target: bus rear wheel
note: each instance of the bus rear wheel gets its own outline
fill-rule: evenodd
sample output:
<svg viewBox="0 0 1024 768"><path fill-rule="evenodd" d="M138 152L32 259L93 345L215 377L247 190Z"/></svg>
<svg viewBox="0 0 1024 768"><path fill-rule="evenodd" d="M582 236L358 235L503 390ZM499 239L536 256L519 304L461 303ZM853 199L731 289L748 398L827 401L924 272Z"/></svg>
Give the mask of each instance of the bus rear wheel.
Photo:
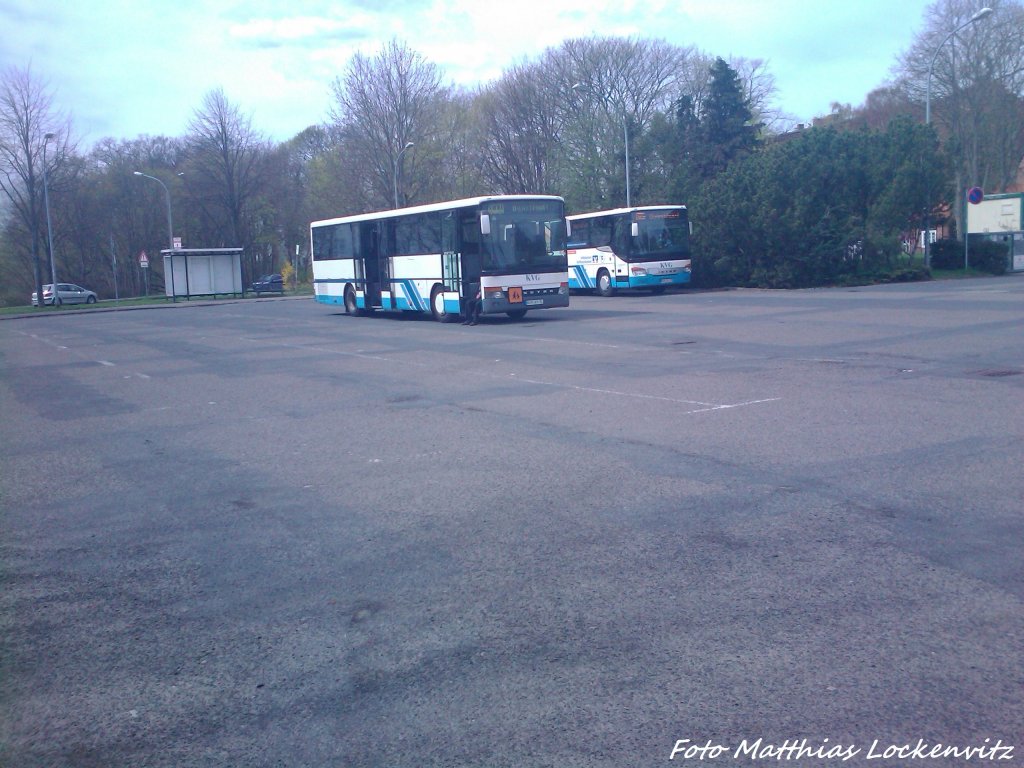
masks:
<svg viewBox="0 0 1024 768"><path fill-rule="evenodd" d="M612 284L610 275L608 271L602 269L598 274L597 279L597 292L600 296L607 297L612 296L614 291Z"/></svg>

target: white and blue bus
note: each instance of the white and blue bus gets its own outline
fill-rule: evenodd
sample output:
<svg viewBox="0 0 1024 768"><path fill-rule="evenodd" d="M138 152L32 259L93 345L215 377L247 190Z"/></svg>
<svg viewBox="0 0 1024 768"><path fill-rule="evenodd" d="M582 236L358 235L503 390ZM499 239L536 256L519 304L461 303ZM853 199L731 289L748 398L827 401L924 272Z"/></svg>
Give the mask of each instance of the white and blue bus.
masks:
<svg viewBox="0 0 1024 768"><path fill-rule="evenodd" d="M348 314L364 314L378 309L428 313L443 323L457 319L466 302L481 292L481 314L504 314L519 320L528 310L569 306L564 199L553 196L510 195L481 197L325 220L311 223L311 244L315 300L321 303L343 305Z"/></svg>
<svg viewBox="0 0 1024 768"><path fill-rule="evenodd" d="M668 286L689 284L691 273L690 237L691 230L686 207L682 205L659 205L601 211L567 217L571 232L567 242L569 285L570 289L591 289L603 296L610 296L619 288L646 288L661 293Z"/></svg>

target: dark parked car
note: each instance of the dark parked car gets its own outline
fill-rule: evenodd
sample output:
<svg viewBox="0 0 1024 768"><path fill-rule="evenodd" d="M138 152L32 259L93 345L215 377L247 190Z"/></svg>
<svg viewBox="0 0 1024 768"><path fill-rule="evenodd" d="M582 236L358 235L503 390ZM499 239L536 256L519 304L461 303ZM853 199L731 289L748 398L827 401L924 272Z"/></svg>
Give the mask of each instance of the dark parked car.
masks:
<svg viewBox="0 0 1024 768"><path fill-rule="evenodd" d="M251 284L250 291L259 295L262 293L279 293L283 294L284 289L282 276L279 274L269 274L260 277Z"/></svg>

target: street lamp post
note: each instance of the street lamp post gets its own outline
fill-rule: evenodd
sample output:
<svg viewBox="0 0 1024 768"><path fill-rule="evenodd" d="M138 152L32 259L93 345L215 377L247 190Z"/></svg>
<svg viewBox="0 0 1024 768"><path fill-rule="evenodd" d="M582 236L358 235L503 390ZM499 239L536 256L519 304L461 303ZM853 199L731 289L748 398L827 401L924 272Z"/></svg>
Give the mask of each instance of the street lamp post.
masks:
<svg viewBox="0 0 1024 768"><path fill-rule="evenodd" d="M992 14L994 10L990 7L983 7L973 14L969 19L958 26L948 34L936 48L929 65L926 86L926 104L925 121L926 125L930 125L930 100L931 84L933 69L939 53L947 42L963 29L972 24ZM925 243L925 266L930 268L930 215L931 205L929 188L928 198L926 203L924 237ZM967 236L966 230L964 234L965 240Z"/></svg>
<svg viewBox="0 0 1024 768"><path fill-rule="evenodd" d="M44 136L42 173L43 171L44 203L47 225L48 246L51 271L52 303L55 307L59 302L59 294L58 290L55 263L55 255L53 245L52 228L48 195L47 161L46 156L48 144L56 135L52 133L46 133ZM43 302L42 296L39 296L41 307Z"/></svg>
<svg viewBox="0 0 1024 768"><path fill-rule="evenodd" d="M400 163L403 156L408 150L414 146L414 142L407 142L397 156L394 165L393 176L394 198L394 206L397 210L399 206L398 187L398 178Z"/></svg>
<svg viewBox="0 0 1024 768"><path fill-rule="evenodd" d="M47 165L46 154L47 148L51 139L55 138L55 134L47 132L44 136L43 153L43 164L42 168L44 192L44 204L47 226L48 246L51 271L52 305L56 307L59 303L59 296L55 264L55 256L53 246L52 228L48 195ZM43 296L39 295L39 306L43 306Z"/></svg>
<svg viewBox="0 0 1024 768"><path fill-rule="evenodd" d="M625 170L626 198L627 208L631 206L630 177L629 139L628 126L628 118L625 112L622 113L623 125L625 153Z"/></svg>
<svg viewBox="0 0 1024 768"><path fill-rule="evenodd" d="M173 250L174 246L173 239L173 230L171 206L171 200L168 188L160 179L155 177L138 171L134 171L133 175L147 178L157 182L164 190L166 202L169 242L169 248Z"/></svg>

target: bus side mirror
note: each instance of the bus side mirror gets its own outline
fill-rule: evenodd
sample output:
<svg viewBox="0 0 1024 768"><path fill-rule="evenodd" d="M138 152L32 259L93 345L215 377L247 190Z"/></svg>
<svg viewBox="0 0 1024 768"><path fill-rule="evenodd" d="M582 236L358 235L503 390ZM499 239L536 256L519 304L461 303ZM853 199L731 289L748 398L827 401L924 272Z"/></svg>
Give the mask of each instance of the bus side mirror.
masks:
<svg viewBox="0 0 1024 768"><path fill-rule="evenodd" d="M631 225L631 235L634 239L639 236L639 226L638 222L633 221Z"/></svg>
<svg viewBox="0 0 1024 768"><path fill-rule="evenodd" d="M567 218L565 221L565 229L566 235L567 237L571 235L571 223Z"/></svg>
<svg viewBox="0 0 1024 768"><path fill-rule="evenodd" d="M480 227L482 235L489 235L491 231L489 215L487 214L482 214L480 220Z"/></svg>

